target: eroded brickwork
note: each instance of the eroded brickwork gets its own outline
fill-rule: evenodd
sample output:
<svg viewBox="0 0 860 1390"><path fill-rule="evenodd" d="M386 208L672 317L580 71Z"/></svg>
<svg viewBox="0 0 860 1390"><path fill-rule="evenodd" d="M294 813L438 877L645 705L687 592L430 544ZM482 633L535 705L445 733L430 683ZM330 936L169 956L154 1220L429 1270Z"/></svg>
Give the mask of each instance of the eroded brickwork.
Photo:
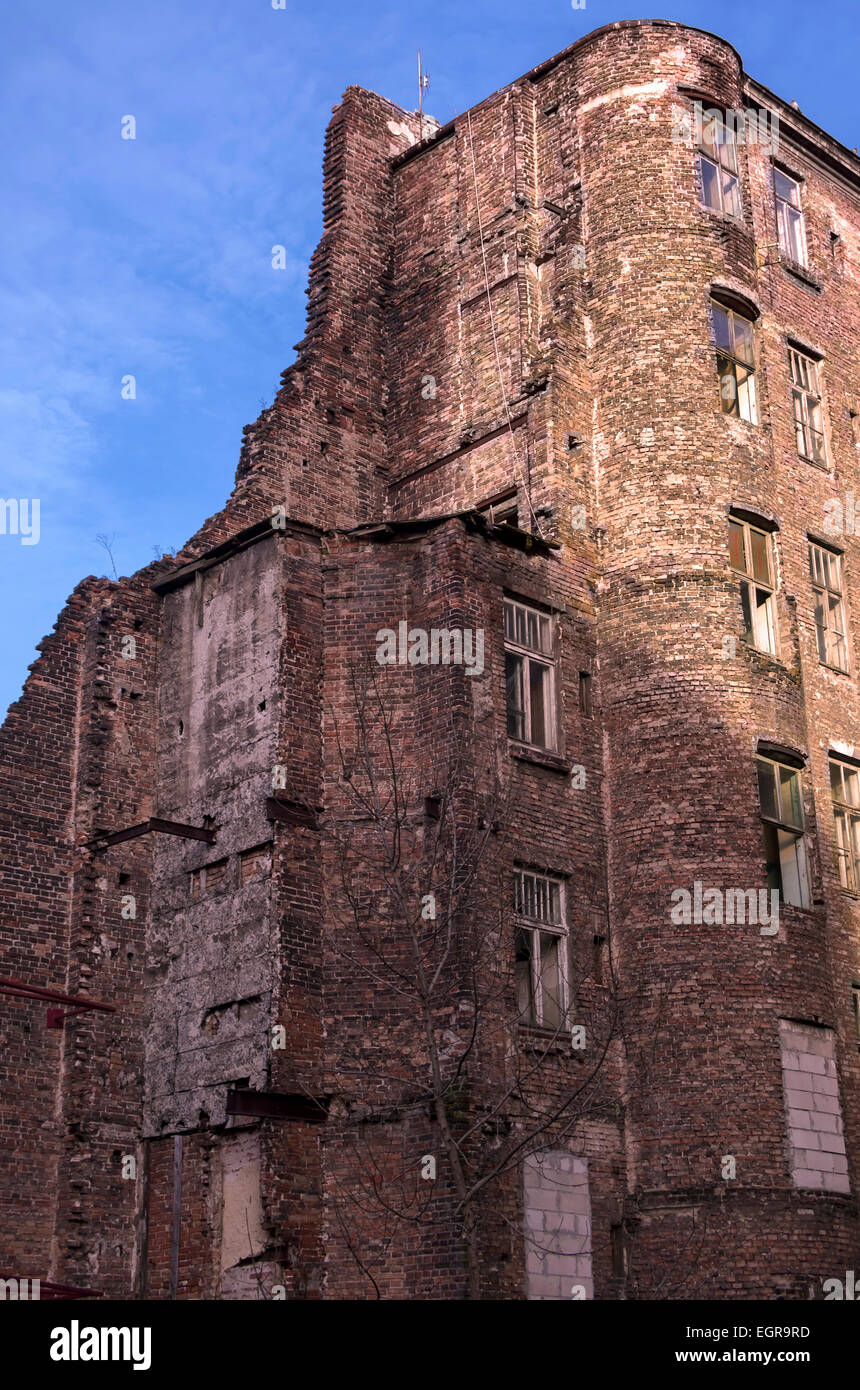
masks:
<svg viewBox="0 0 860 1390"><path fill-rule="evenodd" d="M0 1271L150 1299L566 1297L808 1297L859 1259L860 1053L850 989L860 982L860 908L835 871L828 754L858 760L854 582L860 554L852 523L834 536L827 517L854 489L860 442L860 161L751 78L723 39L675 24L628 22L597 31L421 141L417 117L354 87L335 109L325 145L323 237L311 263L307 331L273 405L246 429L232 497L179 554L118 583L88 579L73 594L0 735L3 775L2 975L116 1006L45 1030L45 1003L1 996ZM675 889L756 889L767 884L754 756L780 749L800 774L811 895L805 908L782 903L778 930L671 916ZM563 885L571 1029L523 1026L512 884L517 870ZM780 147L739 146L739 216L702 207L693 147L677 134L694 101L778 112ZM506 598L552 619L552 738L511 737L504 643ZM726 537L729 508L761 523L773 549L776 653L745 644ZM392 930L393 872L416 904L431 884L444 905L447 870L464 896L426 1021L414 987L415 939ZM756 423L723 411L708 306L715 292L755 321ZM820 662L807 549L810 535L841 551L849 621L849 673ZM828 458L817 466L797 453L789 358L792 343L819 359ZM414 630L482 634L481 665L377 662L380 633ZM802 184L809 265L789 266L776 246L773 162ZM806 1054L823 1060L823 1107L793 1105ZM456 1130L478 1193L464 1205L444 1125ZM378 809L397 787L397 851L380 851ZM447 1090L443 1115L433 1101L434 1046ZM162 824L130 839L103 840L154 817ZM787 1038L827 1037L826 1049L787 1047ZM516 526L496 525L490 507L514 507ZM464 845L482 852L464 875Z"/></svg>

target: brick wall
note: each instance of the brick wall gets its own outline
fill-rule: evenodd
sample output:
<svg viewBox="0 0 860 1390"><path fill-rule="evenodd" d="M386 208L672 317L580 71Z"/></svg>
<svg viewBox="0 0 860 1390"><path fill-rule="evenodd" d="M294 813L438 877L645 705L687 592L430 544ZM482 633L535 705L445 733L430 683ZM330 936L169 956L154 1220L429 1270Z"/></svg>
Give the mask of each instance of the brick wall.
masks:
<svg viewBox="0 0 860 1390"><path fill-rule="evenodd" d="M84 1014L46 1033L41 1004L3 998L0 1190L14 1211L1 1236L6 1273L73 1281L120 1297L323 1298L462 1298L469 1288L468 1234L428 1077L427 1018L373 955L381 931L393 966L410 969L410 931L391 934L392 890L361 790L359 681L386 702L392 741L374 724L367 739L388 792L393 754L404 789L397 861L414 902L432 881L440 899L459 844L482 829L487 841L429 1009L473 1173L495 1173L477 1199L475 1249L482 1297L563 1297L569 1281L597 1298L804 1297L851 1261L858 1239L860 1072L850 988L860 977L860 916L834 871L828 752L856 755L855 534L842 533L852 674L819 663L806 546L854 484L860 438L860 161L745 74L738 53L716 36L664 22L623 22L596 31L420 142L415 116L354 87L334 110L325 146L323 237L311 263L307 331L273 405L245 429L233 495L176 556L118 583L88 579L73 594L0 735L3 776L2 974L115 1003L117 1014ZM788 750L800 769L813 900L807 909L781 905L779 932L671 917L675 889L757 889L767 882L754 760L759 739ZM761 145L740 147L740 220L700 207L694 150L672 133L696 93L711 103L779 107L781 160L803 183L811 265L802 276L776 254L772 170ZM572 1014L585 1031L581 1049L514 1023L512 874L520 865L566 884ZM503 598L534 604L553 616L557 747L548 754L507 739ZM730 506L765 519L776 556L778 655L747 646L725 539ZM723 413L707 311L712 290L742 297L756 320L757 425ZM376 662L379 631L400 626L484 633L483 669ZM828 465L816 467L797 455L787 354L794 339L821 356ZM150 835L98 849L91 841L154 815L216 830L215 842ZM280 1097L282 1115L228 1115L231 1091ZM516 499L520 531L487 525L470 512L503 496ZM297 1096L318 1101L326 1123L284 1117ZM252 1222L251 1250L239 1258L230 1241L243 1212ZM449 787L452 816L436 849L435 810ZM538 1211L551 1249L529 1249ZM842 1129L824 1117L836 1085ZM580 703L581 675L591 677L592 710ZM797 1080L821 1074L821 1096Z"/></svg>

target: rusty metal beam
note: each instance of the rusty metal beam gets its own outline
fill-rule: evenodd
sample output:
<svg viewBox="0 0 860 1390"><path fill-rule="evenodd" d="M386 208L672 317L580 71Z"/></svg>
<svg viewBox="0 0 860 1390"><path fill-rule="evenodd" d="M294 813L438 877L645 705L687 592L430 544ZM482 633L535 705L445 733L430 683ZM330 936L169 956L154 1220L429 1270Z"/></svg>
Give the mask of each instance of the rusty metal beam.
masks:
<svg viewBox="0 0 860 1390"><path fill-rule="evenodd" d="M117 1011L116 1006L96 1001L84 996L72 996L53 990L12 979L0 978L0 995L7 995L13 997L25 997L58 1004L64 1004L80 1009L87 1009L113 1013Z"/></svg>
<svg viewBox="0 0 860 1390"><path fill-rule="evenodd" d="M38 1280L39 1286L39 1301L62 1300L68 1300L82 1298L99 1298L105 1296L103 1291L71 1286L43 1280ZM6 1274L0 1274L0 1279L5 1280L17 1277ZM36 1281L27 1275L30 1287ZM19 1277L18 1282L22 1282Z"/></svg>
<svg viewBox="0 0 860 1390"><path fill-rule="evenodd" d="M215 831L155 817L151 817L147 821L119 831L105 833L86 843L85 847L99 851L116 844L150 833L163 833L183 838L203 841L210 844L215 843L216 835Z"/></svg>
<svg viewBox="0 0 860 1390"><path fill-rule="evenodd" d="M266 812L268 820L282 822L288 824L306 826L315 830L319 830L319 825L316 810L301 803L281 800L275 797L267 797L266 802Z"/></svg>

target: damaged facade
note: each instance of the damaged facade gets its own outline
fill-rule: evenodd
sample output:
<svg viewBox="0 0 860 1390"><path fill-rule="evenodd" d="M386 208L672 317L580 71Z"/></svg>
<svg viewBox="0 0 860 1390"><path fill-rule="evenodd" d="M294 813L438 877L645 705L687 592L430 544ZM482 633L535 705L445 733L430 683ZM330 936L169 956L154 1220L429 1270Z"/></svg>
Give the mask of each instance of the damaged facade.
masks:
<svg viewBox="0 0 860 1390"><path fill-rule="evenodd" d="M422 141L416 116L356 87L336 106L325 146L323 236L311 263L307 333L272 405L246 430L233 495L180 552L119 583L90 577L74 591L2 730L2 887L0 995L0 1271L125 1298L809 1298L860 1258L860 818L856 627L860 549L851 523L860 445L860 159L749 77L727 42L679 24L624 22L596 31ZM453 906L428 859L486 831L431 1010L445 1100L435 1105L428 1038L413 996L372 962L390 900L382 867L373 879L373 812L361 813L363 751L390 792L394 779L376 727L362 744L361 698L381 690L404 783L401 852L444 916ZM672 916L673 892L779 889L779 928ZM378 632L482 632L482 670L460 661L378 663ZM761 142L687 138L695 102L710 110L777 113L778 147ZM114 1007L70 1012L57 1028L20 984ZM487 1177L464 1207L439 1116L461 1141L467 1179Z"/></svg>

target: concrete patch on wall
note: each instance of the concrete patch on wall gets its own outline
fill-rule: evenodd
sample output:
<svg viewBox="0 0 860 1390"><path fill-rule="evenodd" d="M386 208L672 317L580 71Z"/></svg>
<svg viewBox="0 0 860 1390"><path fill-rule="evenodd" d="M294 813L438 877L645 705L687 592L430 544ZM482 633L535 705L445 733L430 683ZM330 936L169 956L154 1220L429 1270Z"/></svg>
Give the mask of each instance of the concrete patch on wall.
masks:
<svg viewBox="0 0 860 1390"><path fill-rule="evenodd" d="M563 1151L545 1151L528 1156L524 1164L526 1261L526 1292L529 1299L593 1298L591 1218L587 1160Z"/></svg>
<svg viewBox="0 0 860 1390"><path fill-rule="evenodd" d="M277 666L280 640L280 557L277 542L266 539L205 572L201 584L190 583L166 596L160 662L158 811L163 818L216 830L216 843L158 835L153 846L152 908L147 940L148 1007L145 1132L152 1135L224 1122L229 1085L241 1080L258 1090L267 1085L270 1035L268 1020L277 949L270 910L271 856L260 849L273 839L265 802L271 794L278 707ZM252 874L242 858L257 849Z"/></svg>
<svg viewBox="0 0 860 1390"><path fill-rule="evenodd" d="M801 1188L823 1188L829 1191L848 1193L850 1189L836 1068L833 1030L780 1020L780 1037L790 1150L790 1164L794 1186Z"/></svg>

